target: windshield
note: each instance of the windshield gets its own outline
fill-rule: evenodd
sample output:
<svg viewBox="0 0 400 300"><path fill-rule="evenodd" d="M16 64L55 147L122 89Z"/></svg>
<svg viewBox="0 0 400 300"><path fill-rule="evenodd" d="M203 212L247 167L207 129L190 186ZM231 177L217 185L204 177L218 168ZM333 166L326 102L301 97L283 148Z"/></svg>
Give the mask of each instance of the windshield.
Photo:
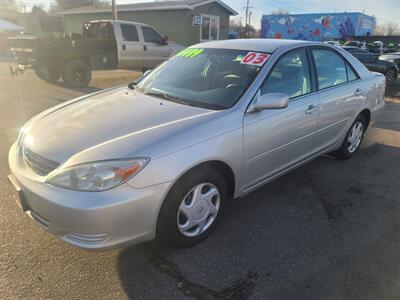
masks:
<svg viewBox="0 0 400 300"><path fill-rule="evenodd" d="M138 83L137 88L144 93L189 105L213 109L225 109L231 107L237 102L256 76L263 63L268 59L268 55L264 53L258 53L240 50L220 49L210 49L188 48L179 53L174 57L161 65L153 71L146 77Z"/></svg>

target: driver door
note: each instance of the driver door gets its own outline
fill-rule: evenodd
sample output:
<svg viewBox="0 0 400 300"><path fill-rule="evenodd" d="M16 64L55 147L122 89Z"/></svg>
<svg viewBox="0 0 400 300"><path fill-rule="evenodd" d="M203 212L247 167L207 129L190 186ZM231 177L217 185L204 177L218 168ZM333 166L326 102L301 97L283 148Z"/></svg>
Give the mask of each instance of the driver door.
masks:
<svg viewBox="0 0 400 300"><path fill-rule="evenodd" d="M144 48L143 67L149 69L153 68L170 57L172 50L168 45L169 44L162 45L161 42L163 39L158 32L156 32L153 28L145 26L141 26L141 28L144 44Z"/></svg>
<svg viewBox="0 0 400 300"><path fill-rule="evenodd" d="M245 182L244 188L245 192L292 167L310 156L313 149L314 136L317 125L318 117L319 102L312 88L309 64L305 48L290 51L284 54L275 65L260 89L260 94L275 93L284 93L289 95L290 100L287 108L265 110L246 114L244 118L243 131L244 138Z"/></svg>

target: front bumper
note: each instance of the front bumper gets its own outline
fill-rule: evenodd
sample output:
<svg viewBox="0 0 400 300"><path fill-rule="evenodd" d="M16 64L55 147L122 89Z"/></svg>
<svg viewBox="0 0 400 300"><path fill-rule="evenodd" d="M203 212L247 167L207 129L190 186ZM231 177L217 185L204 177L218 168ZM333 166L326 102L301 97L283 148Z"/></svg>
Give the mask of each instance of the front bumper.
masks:
<svg viewBox="0 0 400 300"><path fill-rule="evenodd" d="M164 183L141 189L135 189L126 183L113 189L102 192L85 192L73 191L55 187L45 183L45 178L37 175L27 167L21 158L19 147L15 143L11 148L9 154L9 163L11 174L20 188L24 199L23 209L38 225L68 243L81 248L90 249L103 249L114 248L153 239L155 235L158 212L169 187L170 183Z"/></svg>

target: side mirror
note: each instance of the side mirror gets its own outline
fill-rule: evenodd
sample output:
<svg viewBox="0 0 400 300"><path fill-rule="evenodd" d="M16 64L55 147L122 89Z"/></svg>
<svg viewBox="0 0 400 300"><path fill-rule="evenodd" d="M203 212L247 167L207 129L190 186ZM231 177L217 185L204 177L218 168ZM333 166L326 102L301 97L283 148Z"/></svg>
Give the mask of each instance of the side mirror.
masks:
<svg viewBox="0 0 400 300"><path fill-rule="evenodd" d="M157 43L162 46L168 45L168 38L166 35L165 37L158 40Z"/></svg>
<svg viewBox="0 0 400 300"><path fill-rule="evenodd" d="M287 94L281 93L268 93L263 95L259 95L259 91L257 97L256 102L252 108L252 111L260 111L268 109L282 109L288 107L289 97Z"/></svg>

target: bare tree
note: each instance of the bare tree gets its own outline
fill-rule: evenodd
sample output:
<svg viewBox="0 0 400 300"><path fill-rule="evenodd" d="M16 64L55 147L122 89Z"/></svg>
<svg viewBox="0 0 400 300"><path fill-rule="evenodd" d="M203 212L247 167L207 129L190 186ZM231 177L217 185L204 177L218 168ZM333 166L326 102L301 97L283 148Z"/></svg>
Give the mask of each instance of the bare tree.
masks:
<svg viewBox="0 0 400 300"><path fill-rule="evenodd" d="M20 7L17 4L15 0L0 0L0 15L4 15L10 13L18 12Z"/></svg>
<svg viewBox="0 0 400 300"><path fill-rule="evenodd" d="M385 35L385 26L383 25L377 25L374 32L374 35L381 36Z"/></svg>
<svg viewBox="0 0 400 300"><path fill-rule="evenodd" d="M239 37L243 38L246 37L245 34L245 28L243 23L242 25L242 21L240 17L234 17L229 20L229 31L238 33ZM249 24L247 30L247 37L259 37L259 33L257 31L253 26Z"/></svg>
<svg viewBox="0 0 400 300"><path fill-rule="evenodd" d="M397 23L393 22L387 22L385 25L385 27L386 31L385 29L387 35L393 35L397 32L399 31L399 27Z"/></svg>
<svg viewBox="0 0 400 300"><path fill-rule="evenodd" d="M374 34L377 35L393 35L397 33L399 33L400 29L399 25L397 23L393 22L387 22L384 24L378 25L376 26Z"/></svg>
<svg viewBox="0 0 400 300"><path fill-rule="evenodd" d="M276 10L270 12L270 15L287 15L291 13L287 10L283 8L280 8Z"/></svg>

